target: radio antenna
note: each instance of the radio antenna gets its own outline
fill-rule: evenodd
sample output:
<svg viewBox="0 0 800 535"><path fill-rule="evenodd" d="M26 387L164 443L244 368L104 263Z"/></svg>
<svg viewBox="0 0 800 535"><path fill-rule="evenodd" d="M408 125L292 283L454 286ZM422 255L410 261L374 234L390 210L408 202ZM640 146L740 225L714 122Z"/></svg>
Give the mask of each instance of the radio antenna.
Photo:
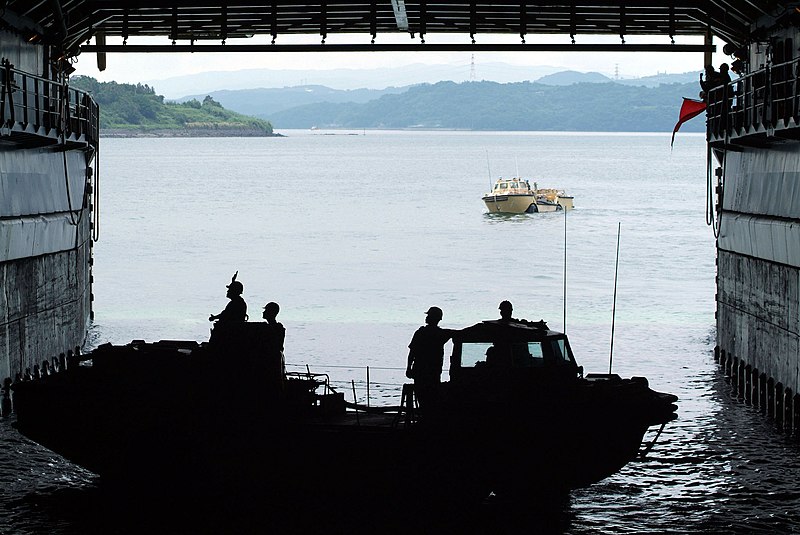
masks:
<svg viewBox="0 0 800 535"><path fill-rule="evenodd" d="M490 168L490 163L489 158L488 149L486 149L487 167L488 174L489 178L489 189L490 195L493 191L492 186L492 176Z"/></svg>
<svg viewBox="0 0 800 535"><path fill-rule="evenodd" d="M563 331L566 335L567 329L567 210L564 209L564 257L563 280Z"/></svg>
<svg viewBox="0 0 800 535"><path fill-rule="evenodd" d="M619 250L621 226L621 222L618 222L618 229L617 244L616 257L613 298L612 311L612 321L611 338L609 364L609 376L612 370L614 337L615 319L615 310L617 290L617 280L619 256Z"/></svg>

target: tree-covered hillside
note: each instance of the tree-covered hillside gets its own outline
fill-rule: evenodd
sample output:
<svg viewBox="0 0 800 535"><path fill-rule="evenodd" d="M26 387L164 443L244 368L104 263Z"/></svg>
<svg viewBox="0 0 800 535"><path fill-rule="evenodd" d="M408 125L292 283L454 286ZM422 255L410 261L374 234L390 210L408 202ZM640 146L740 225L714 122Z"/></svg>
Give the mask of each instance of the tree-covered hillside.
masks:
<svg viewBox="0 0 800 535"><path fill-rule="evenodd" d="M664 84L654 87L629 85L613 81L554 86L535 82L502 83L490 82L444 82L399 88L368 101L344 101L351 92L329 90L329 98L319 99L327 88L315 87L317 102L308 103L308 86L304 86L300 99L298 88L270 89L270 98L283 101L284 110L270 112L268 121L230 111L264 109L262 95L255 97L259 90L232 92L226 96L226 109L211 96L179 103L167 102L151 86L99 82L89 77L73 77L74 86L90 91L101 107L101 127L108 136L113 128L117 134L157 132L162 135L273 135L272 123L281 128L427 128L518 131L598 131L671 132L677 120L683 97L696 97L700 88L696 82ZM684 132L704 131L703 115L682 126Z"/></svg>
<svg viewBox="0 0 800 535"><path fill-rule="evenodd" d="M228 136L240 132L250 135L273 135L273 127L269 121L246 116L226 109L208 96L201 102L196 99L178 104L164 101L164 97L155 93L155 89L147 85L119 84L115 82L99 82L93 78L85 76L76 76L71 79L71 86L90 92L94 100L100 105L100 130L117 129L143 131L155 130L164 131L175 130L192 131L203 136L224 131Z"/></svg>
<svg viewBox="0 0 800 535"><path fill-rule="evenodd" d="M488 130L671 132L677 120L683 97L696 97L699 90L697 84L664 84L654 88L613 83L582 83L566 86L556 86L527 82L503 84L483 81L458 83L444 82L414 86L402 94L387 95L366 103L319 103L290 109L270 116L271 121L283 128L335 127L346 128L442 128ZM683 131L703 131L704 125L701 117L684 125Z"/></svg>

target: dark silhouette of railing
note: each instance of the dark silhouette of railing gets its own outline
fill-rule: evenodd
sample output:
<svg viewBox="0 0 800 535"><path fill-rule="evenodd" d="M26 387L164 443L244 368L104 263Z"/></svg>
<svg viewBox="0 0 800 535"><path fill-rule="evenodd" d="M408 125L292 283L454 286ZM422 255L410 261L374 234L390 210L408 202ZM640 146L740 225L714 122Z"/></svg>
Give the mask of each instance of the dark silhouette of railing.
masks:
<svg viewBox="0 0 800 535"><path fill-rule="evenodd" d="M21 142L40 143L68 143L83 142L96 147L99 138L99 107L87 92L75 89L61 83L17 70L5 58L0 66L0 135L16 136Z"/></svg>
<svg viewBox="0 0 800 535"><path fill-rule="evenodd" d="M789 132L800 129L800 57L790 61L769 66L744 75L726 85L714 88L708 92L707 121L707 132L709 141L713 143L722 141L763 143L766 138L778 135L778 137L800 137L800 133Z"/></svg>

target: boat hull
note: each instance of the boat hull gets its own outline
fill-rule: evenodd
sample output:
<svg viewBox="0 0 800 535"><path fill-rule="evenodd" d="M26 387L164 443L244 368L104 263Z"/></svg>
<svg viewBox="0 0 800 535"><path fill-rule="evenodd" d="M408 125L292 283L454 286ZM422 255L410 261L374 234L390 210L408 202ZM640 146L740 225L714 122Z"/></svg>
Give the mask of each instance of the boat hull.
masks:
<svg viewBox="0 0 800 535"><path fill-rule="evenodd" d="M642 382L574 380L555 404L552 389L524 387L524 381L502 389L503 395L489 389L477 404L472 401L475 390L466 380L443 384L443 404L416 422L405 412L345 411L344 397L334 394L312 400L303 380L290 379L274 382L280 365L255 352L255 360L190 342L102 347L57 374L14 385L18 429L29 438L109 480L147 487L154 479L186 485L198 480L206 487L260 488L272 492L293 488L302 494L306 485L318 487L320 474L333 483L331 493L355 491L369 481L370 491L394 499L419 494L419 482L424 480L430 495L477 499L492 491L509 494L565 493L608 477L637 456L645 431L657 421L641 412L652 392ZM658 421L674 419L672 400L666 400Z"/></svg>
<svg viewBox="0 0 800 535"><path fill-rule="evenodd" d="M535 199L533 195L492 195L490 196L484 196L483 200L490 213L515 213L519 214L528 212L531 206L535 206Z"/></svg>
<svg viewBox="0 0 800 535"><path fill-rule="evenodd" d="M565 208L560 202L552 203L547 203L537 202L535 196L531 195L490 195L482 197L489 213L508 213L512 214L533 213L542 213L560 211ZM566 209L571 209L571 205Z"/></svg>

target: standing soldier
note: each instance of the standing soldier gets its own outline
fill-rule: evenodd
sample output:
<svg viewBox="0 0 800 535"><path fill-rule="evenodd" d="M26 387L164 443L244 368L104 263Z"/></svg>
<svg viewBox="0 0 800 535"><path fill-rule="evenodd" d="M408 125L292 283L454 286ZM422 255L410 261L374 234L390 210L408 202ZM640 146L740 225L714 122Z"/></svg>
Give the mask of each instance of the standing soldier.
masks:
<svg viewBox="0 0 800 535"><path fill-rule="evenodd" d="M238 270L232 277L231 284L227 286L227 296L230 300L223 311L216 315L212 314L209 317L209 321L216 321L221 324L240 322L245 322L247 319L247 306L244 300L241 296L243 292L243 287L242 283L236 280L238 274Z"/></svg>
<svg viewBox="0 0 800 535"><path fill-rule="evenodd" d="M426 313L426 325L422 326L415 332L409 345L409 352L406 376L413 379L415 394L421 410L435 405L439 391L443 365L444 345L452 336L452 331L438 326L443 314L440 308L433 306Z"/></svg>

